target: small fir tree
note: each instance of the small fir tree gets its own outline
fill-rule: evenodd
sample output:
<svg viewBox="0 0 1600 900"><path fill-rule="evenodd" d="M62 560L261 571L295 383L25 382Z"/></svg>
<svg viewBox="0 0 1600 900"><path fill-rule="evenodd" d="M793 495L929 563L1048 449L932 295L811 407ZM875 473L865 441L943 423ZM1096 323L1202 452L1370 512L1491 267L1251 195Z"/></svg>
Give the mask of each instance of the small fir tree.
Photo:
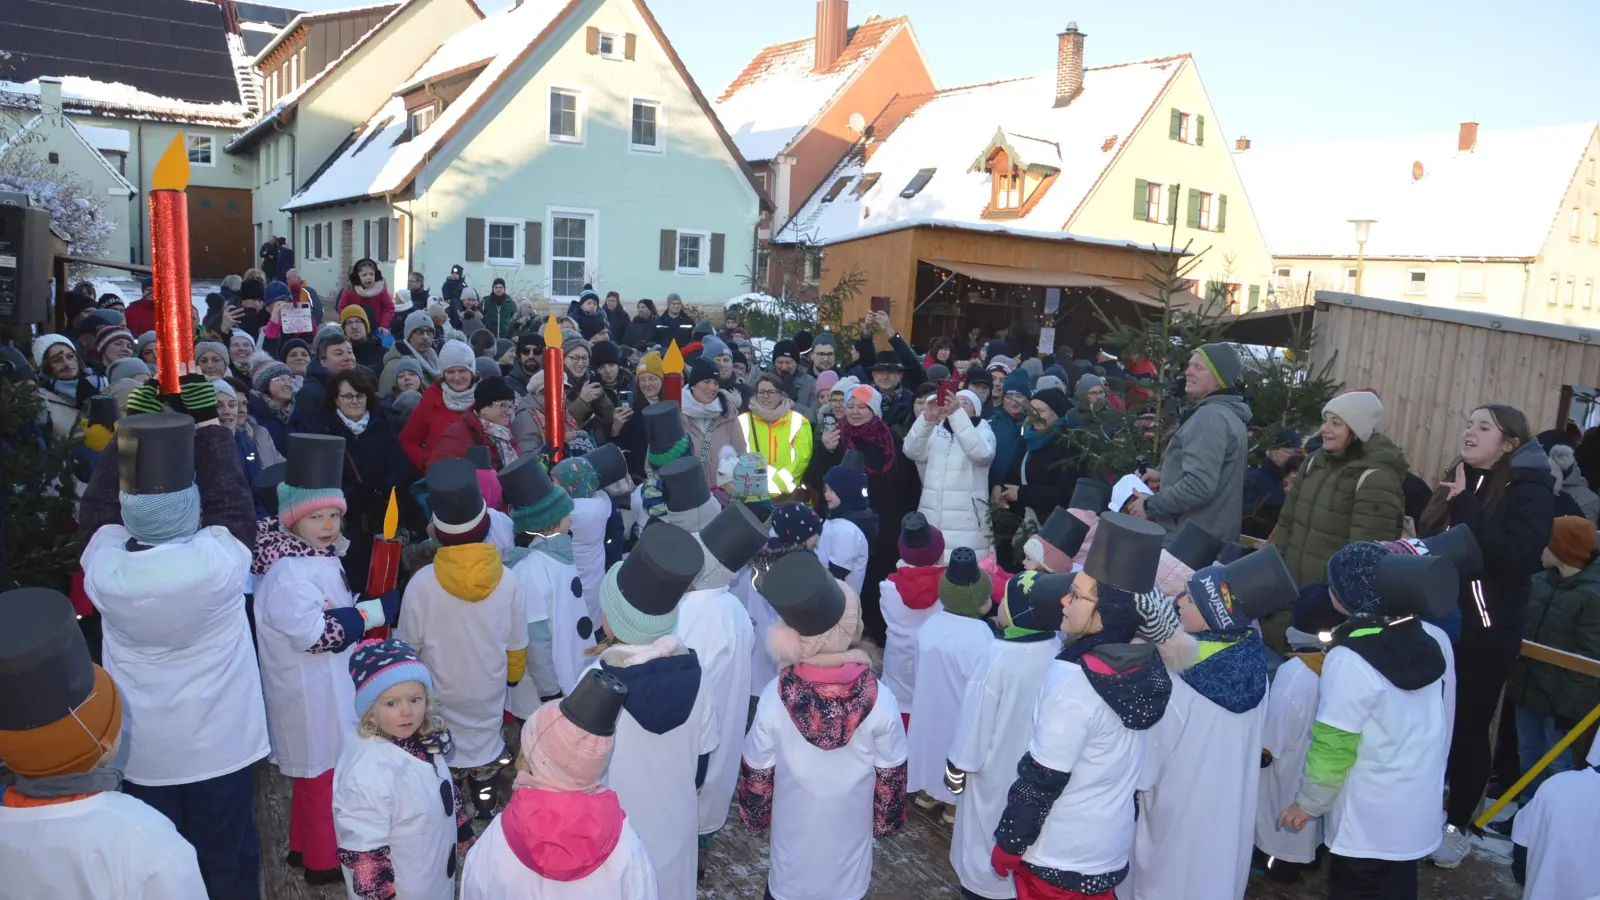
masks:
<svg viewBox="0 0 1600 900"><path fill-rule="evenodd" d="M0 575L0 589L9 590L24 586L45 587L66 592L76 563L74 506L70 475L73 451L82 445L81 439L54 443L46 441L43 403L32 381L13 382L0 377L0 447L6 479L3 533L0 537L3 571Z"/></svg>

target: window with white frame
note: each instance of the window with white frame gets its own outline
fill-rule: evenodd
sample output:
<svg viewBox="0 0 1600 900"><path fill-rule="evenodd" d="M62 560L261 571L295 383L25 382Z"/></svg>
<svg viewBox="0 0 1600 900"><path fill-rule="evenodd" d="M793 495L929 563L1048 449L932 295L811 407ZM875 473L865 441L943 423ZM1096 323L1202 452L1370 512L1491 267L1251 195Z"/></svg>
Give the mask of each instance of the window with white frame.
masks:
<svg viewBox="0 0 1600 900"><path fill-rule="evenodd" d="M661 104L655 100L633 99L632 104L630 138L630 149L654 152L660 152L662 148L659 131L661 116Z"/></svg>
<svg viewBox="0 0 1600 900"><path fill-rule="evenodd" d="M1481 297L1484 292L1485 276L1484 269L1466 269L1461 271L1458 293L1463 296L1476 297Z"/></svg>
<svg viewBox="0 0 1600 900"><path fill-rule="evenodd" d="M1281 291L1287 290L1290 285L1291 277L1291 269L1287 267L1278 267L1274 273L1274 290Z"/></svg>
<svg viewBox="0 0 1600 900"><path fill-rule="evenodd" d="M1581 224L1581 209L1578 207L1573 207L1570 212L1569 227L1569 239L1576 241L1580 238Z"/></svg>
<svg viewBox="0 0 1600 900"><path fill-rule="evenodd" d="M619 61L625 59L625 39L622 34L601 30L598 35L598 53L602 58Z"/></svg>
<svg viewBox="0 0 1600 900"><path fill-rule="evenodd" d="M1199 196L1199 218L1197 227L1208 230L1213 227L1215 204L1215 195L1202 192Z"/></svg>
<svg viewBox="0 0 1600 900"><path fill-rule="evenodd" d="M558 298L574 298L581 292L586 279L595 245L594 216L572 213L551 213L550 261L551 295Z"/></svg>
<svg viewBox="0 0 1600 900"><path fill-rule="evenodd" d="M1559 275L1552 275L1549 280L1547 291L1547 305L1554 306L1558 303L1559 279Z"/></svg>
<svg viewBox="0 0 1600 900"><path fill-rule="evenodd" d="M1405 294L1414 296L1427 294L1427 269L1408 269L1406 273L1405 288Z"/></svg>
<svg viewBox="0 0 1600 900"><path fill-rule="evenodd" d="M207 134L187 134L186 138L187 156L191 165L210 166L215 166L215 139L213 135Z"/></svg>
<svg viewBox="0 0 1600 900"><path fill-rule="evenodd" d="M410 113L409 132L412 137L419 135L425 131L437 118L438 108L431 104L414 110Z"/></svg>
<svg viewBox="0 0 1600 900"><path fill-rule="evenodd" d="M813 251L807 257L805 265L805 280L809 283L819 283L822 277L823 261L823 254L819 251Z"/></svg>
<svg viewBox="0 0 1600 900"><path fill-rule="evenodd" d="M1354 292L1359 270L1355 267L1349 267L1345 269L1344 284L1344 288L1345 292Z"/></svg>
<svg viewBox="0 0 1600 900"><path fill-rule="evenodd" d="M1569 308L1574 305L1575 285L1575 277L1568 275L1565 280L1563 298L1563 305Z"/></svg>
<svg viewBox="0 0 1600 900"><path fill-rule="evenodd" d="M678 274L697 275L707 274L709 270L710 236L708 232L678 230L677 235L677 263L676 270Z"/></svg>
<svg viewBox="0 0 1600 900"><path fill-rule="evenodd" d="M1166 187L1159 183L1147 181L1145 195L1145 209L1144 220L1148 222L1162 222L1165 218L1162 213L1167 194Z"/></svg>
<svg viewBox="0 0 1600 900"><path fill-rule="evenodd" d="M1600 213L1593 213L1590 218L1589 241L1592 243L1600 243Z"/></svg>
<svg viewBox="0 0 1600 900"><path fill-rule="evenodd" d="M493 266L521 266L521 255L518 250L521 222L513 220L502 220L488 219L486 223L485 245L487 262Z"/></svg>
<svg viewBox="0 0 1600 900"><path fill-rule="evenodd" d="M1594 285L1593 279L1586 279L1583 290L1582 305L1584 309L1588 309L1592 308Z"/></svg>
<svg viewBox="0 0 1600 900"><path fill-rule="evenodd" d="M582 143L581 125L581 113L582 101L581 92L567 88L551 88L549 96L549 136L552 141L571 143Z"/></svg>

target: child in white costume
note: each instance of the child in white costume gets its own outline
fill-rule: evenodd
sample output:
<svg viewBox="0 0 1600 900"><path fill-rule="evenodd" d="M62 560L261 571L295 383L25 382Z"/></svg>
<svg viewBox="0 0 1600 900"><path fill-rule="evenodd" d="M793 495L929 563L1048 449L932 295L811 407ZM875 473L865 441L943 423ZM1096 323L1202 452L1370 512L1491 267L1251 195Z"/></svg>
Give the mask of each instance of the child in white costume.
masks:
<svg viewBox="0 0 1600 900"><path fill-rule="evenodd" d="M489 819L494 807L494 782L504 745L501 729L507 690L523 678L528 640L527 618L515 577L505 568L496 547L484 541L488 530L487 510L473 465L465 459L447 459L433 465L427 473L432 518L431 527L440 546L433 563L416 572L404 593L397 637L411 644L433 674L438 711L456 743L452 769L471 786L472 800L480 818Z"/></svg>
<svg viewBox="0 0 1600 900"><path fill-rule="evenodd" d="M615 793L600 786L611 757L616 724L628 689L614 677L591 670L564 699L543 705L522 727L515 786L506 808L487 828L466 857L460 900L657 900L656 875L644 845L625 816Z"/></svg>
<svg viewBox="0 0 1600 900"><path fill-rule="evenodd" d="M899 545L900 556L896 570L880 583L880 608L885 619L887 635L884 647L882 683L893 692L902 710L902 717L908 724L914 696L917 636L925 622L943 608L938 599L939 584L945 570L942 563L945 547L942 533L919 512L910 512L902 518Z"/></svg>
<svg viewBox="0 0 1600 900"><path fill-rule="evenodd" d="M605 778L644 844L656 871L660 895L667 900L694 900L697 881L698 790L704 782L718 737L717 709L696 653L674 635L679 600L703 569L703 553L692 535L668 521L653 521L627 558L610 569L602 584L601 601L609 641L598 648L598 669L627 685L628 696L618 725L613 759Z"/></svg>
<svg viewBox="0 0 1600 900"><path fill-rule="evenodd" d="M779 666L768 647L768 636L772 627L780 621L777 613L756 585L763 573L780 558L795 552L815 552L825 522L806 504L792 501L777 506L768 525L771 535L766 546L758 552L738 584L745 596L746 606L753 625L753 642L751 672L751 696L759 697L766 686L778 676Z"/></svg>
<svg viewBox="0 0 1600 900"><path fill-rule="evenodd" d="M976 554L971 548L959 547L949 552L949 563L938 585L942 609L930 616L918 633L915 660L916 687L908 735L909 757L909 788L922 794L917 800L919 806L931 808L938 803L954 805L957 799L944 782L945 766L967 685L994 639L990 626L981 618L992 608L990 576L979 568ZM946 821L954 822L954 811L946 811Z"/></svg>
<svg viewBox="0 0 1600 900"><path fill-rule="evenodd" d="M588 616L570 534L574 501L568 491L553 483L536 455L519 458L500 472L502 488L515 523L518 547L510 563L527 619L529 677L507 692L507 710L518 719L526 719L542 702L554 699L573 687L589 662L584 654L593 644L598 622ZM556 467L593 480L593 471L580 459L568 459Z"/></svg>
<svg viewBox="0 0 1600 900"><path fill-rule="evenodd" d="M1600 869L1594 865L1594 836L1600 833L1600 741L1596 741L1591 748L1584 768L1556 774L1545 781L1528 804L1517 812L1513 828L1513 841L1527 852L1524 900L1563 900L1567 898L1600 896Z"/></svg>
<svg viewBox="0 0 1600 900"><path fill-rule="evenodd" d="M866 653L854 646L862 631L859 599L847 584L834 578L812 556L794 552L773 563L757 584L784 620L771 630L769 643L782 668L779 677L764 688L745 744L738 791L741 821L754 834L771 828L770 866L766 896L775 900L860 900L870 887L874 838L894 834L904 822L906 745L897 702L873 677Z"/></svg>
<svg viewBox="0 0 1600 900"><path fill-rule="evenodd" d="M51 900L112 897L130 900L204 900L208 896L193 849L167 818L133 796L117 791L124 712L118 688L103 668L93 665L70 601L60 593L39 587L0 592L0 759L10 771L11 783L0 789L0 864L6 897Z"/></svg>
<svg viewBox="0 0 1600 900"><path fill-rule="evenodd" d="M582 456L565 459L552 468L550 477L572 496L574 504L571 529L574 562L577 568L582 588L580 595L590 620L597 623L600 618L599 591L606 569L606 531L613 509L611 497L605 488L627 478L627 463L618 444L606 444Z"/></svg>
<svg viewBox="0 0 1600 900"><path fill-rule="evenodd" d="M438 717L430 715L432 676L414 649L399 640L363 641L349 658L359 729L347 738L336 768L333 805L340 860L351 895L359 900L389 900L396 897L421 900L454 900L458 850L470 845L473 835L446 761L453 749L451 736Z"/></svg>
<svg viewBox="0 0 1600 900"><path fill-rule="evenodd" d="M830 468L824 477L824 496L828 509L816 553L831 573L859 593L864 582L871 544L877 539L880 523L876 512L869 504L867 478L863 470L851 466L840 465Z"/></svg>

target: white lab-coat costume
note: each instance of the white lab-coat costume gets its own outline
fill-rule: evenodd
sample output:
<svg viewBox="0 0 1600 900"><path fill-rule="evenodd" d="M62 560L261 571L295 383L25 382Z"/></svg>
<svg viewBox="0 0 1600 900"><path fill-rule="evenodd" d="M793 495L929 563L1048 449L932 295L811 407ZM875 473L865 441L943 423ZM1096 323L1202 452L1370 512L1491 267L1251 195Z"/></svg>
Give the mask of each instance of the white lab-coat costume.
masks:
<svg viewBox="0 0 1600 900"><path fill-rule="evenodd" d="M451 777L447 763L435 754L425 763L386 738L349 735L335 770L333 789L333 814L339 849L359 852L388 846L394 873L396 897L420 900L455 900L455 879L448 874L451 855L455 853L457 828L454 808L445 810L440 785L450 785ZM345 867L346 884L351 883L352 875ZM347 887L349 900L360 899Z"/></svg>
<svg viewBox="0 0 1600 900"><path fill-rule="evenodd" d="M707 774L698 799L700 835L711 834L724 826L737 782L745 722L748 716L748 699L751 694L750 662L754 643L753 628L745 609L726 587L684 593L678 607L678 623L674 634L698 655L709 700L714 704L718 725L717 748L711 752Z"/></svg>
<svg viewBox="0 0 1600 900"><path fill-rule="evenodd" d="M581 596L588 616L597 625L602 620L599 600L601 584L605 574L605 543L606 527L612 512L612 500L602 491L591 497L575 499L570 530L574 560L582 586Z"/></svg>
<svg viewBox="0 0 1600 900"><path fill-rule="evenodd" d="M513 522L507 514L491 507L486 510L489 523L489 529L485 541L495 546L503 561L516 548L515 541L515 527Z"/></svg>
<svg viewBox="0 0 1600 900"><path fill-rule="evenodd" d="M462 875L460 900L632 900L658 900L658 891L655 873L643 843L628 821L624 821L617 845L598 868L579 879L564 882L547 878L523 864L508 843L503 830L503 817L496 816L467 854Z"/></svg>
<svg viewBox="0 0 1600 900"><path fill-rule="evenodd" d="M917 637L924 623L933 615L943 610L942 604L936 599L929 607L915 609L906 605L895 583L887 578L880 582L880 609L886 624L886 638L883 654L881 683L892 691L903 711L913 710ZM907 568L902 561L899 568Z"/></svg>
<svg viewBox="0 0 1600 900"><path fill-rule="evenodd" d="M1035 706L1042 686L1062 643L1058 635L1028 643L994 640L968 683L950 748L948 760L967 775L956 818L950 852L950 862L965 890L993 900L1017 896L1011 878L998 876L991 867L994 834L1006 806L1009 791L1017 776L1017 763L1028 749Z"/></svg>
<svg viewBox="0 0 1600 900"><path fill-rule="evenodd" d="M1592 767L1599 761L1600 742L1596 742L1586 767L1553 775L1540 786L1530 801L1517 812L1513 826L1512 840L1528 850L1524 900L1567 900L1600 896L1600 869L1595 860L1596 843L1600 830L1600 773Z"/></svg>
<svg viewBox="0 0 1600 900"><path fill-rule="evenodd" d="M753 629L753 640L751 658L750 696L759 697L766 685L778 677L778 665L768 649L767 637L772 626L782 621L775 610L765 598L753 585L753 572L747 565L735 579L731 588L736 595L743 598Z"/></svg>
<svg viewBox="0 0 1600 900"><path fill-rule="evenodd" d="M539 550L535 544L513 569L528 624L547 620L550 633L549 647L529 644L528 673L507 695L507 709L520 719L530 717L540 704L540 697L570 692L591 661L583 653L594 644L594 632L600 620L591 618L579 593L585 590L577 568Z"/></svg>
<svg viewBox="0 0 1600 900"><path fill-rule="evenodd" d="M1260 770L1255 822L1255 846L1269 856L1292 863L1305 864L1313 862L1323 834L1323 818L1312 817L1298 833L1278 825L1279 815L1296 801L1310 747L1320 688L1320 675L1298 658L1290 658L1277 670L1267 702L1262 731L1262 747L1272 755L1272 763Z"/></svg>
<svg viewBox="0 0 1600 900"><path fill-rule="evenodd" d="M1144 767L1139 789L1143 791L1129 876L1116 890L1121 900L1165 900L1174 896L1191 900L1239 900L1246 890L1260 783L1260 754L1267 697L1245 713L1230 713L1195 691L1181 676L1173 675L1171 699L1162 718L1146 732Z"/></svg>
<svg viewBox="0 0 1600 900"><path fill-rule="evenodd" d="M828 519L824 523L815 553L825 566L838 566L848 574L838 578L859 594L864 583L865 572L870 552L870 545L860 527L846 519Z"/></svg>
<svg viewBox="0 0 1600 900"><path fill-rule="evenodd" d="M969 680L984 660L994 637L986 622L941 610L927 620L918 634L915 666L916 688L911 714L909 735L908 792L921 791L944 803L955 804L958 800L943 783L946 764Z"/></svg>
<svg viewBox="0 0 1600 900"><path fill-rule="evenodd" d="M314 778L335 767L344 735L353 731L358 721L354 713L354 689L347 664L354 644L339 652L308 653L324 635L327 609L353 606L354 598L345 586L341 559L317 556L279 558L256 583L255 602L258 650L272 752L271 760L289 778Z"/></svg>
<svg viewBox="0 0 1600 900"><path fill-rule="evenodd" d="M98 793L80 800L25 808L0 807L0 896L22 900L85 900L111 897L120 900L206 900L207 892L198 867L196 853L167 817L130 795L114 791Z"/></svg>
<svg viewBox="0 0 1600 900"><path fill-rule="evenodd" d="M121 691L131 721L138 723L125 736L129 746L124 778L137 785L156 786L194 783L235 772L267 756L270 750L260 671L244 608L243 588L251 561L250 550L221 525L204 528L186 539L135 551L126 550L130 535L121 524L99 528L83 554L84 589L103 617L105 667Z"/></svg>
<svg viewBox="0 0 1600 900"><path fill-rule="evenodd" d="M402 604L397 637L411 644L434 676L435 698L442 719L453 735L456 749L450 766L462 769L485 765L499 757L504 749L501 727L507 694L508 651L524 649L528 644L527 621L514 574L503 568L499 582L485 598L473 602L450 594L439 584L434 564L422 568L408 584Z"/></svg>

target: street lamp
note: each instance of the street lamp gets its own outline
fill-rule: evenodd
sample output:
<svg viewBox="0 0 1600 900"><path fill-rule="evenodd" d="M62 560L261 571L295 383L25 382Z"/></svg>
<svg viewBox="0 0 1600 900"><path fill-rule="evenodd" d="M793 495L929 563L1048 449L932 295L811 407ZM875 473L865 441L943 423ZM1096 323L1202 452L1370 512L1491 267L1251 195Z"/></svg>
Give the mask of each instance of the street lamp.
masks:
<svg viewBox="0 0 1600 900"><path fill-rule="evenodd" d="M1377 220L1373 219L1352 219L1348 222L1354 225L1355 237L1358 248L1354 293L1360 295L1362 291L1362 282L1364 271L1364 248L1370 236L1370 226Z"/></svg>

